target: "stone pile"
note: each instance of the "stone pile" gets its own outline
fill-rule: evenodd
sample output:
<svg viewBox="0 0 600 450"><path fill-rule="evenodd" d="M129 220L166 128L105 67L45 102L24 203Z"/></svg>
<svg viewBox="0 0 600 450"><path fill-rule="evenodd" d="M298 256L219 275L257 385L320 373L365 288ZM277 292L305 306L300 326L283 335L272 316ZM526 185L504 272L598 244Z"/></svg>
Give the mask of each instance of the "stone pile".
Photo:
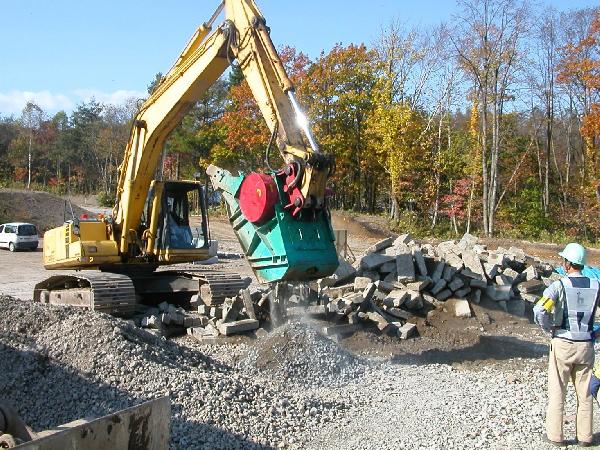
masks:
<svg viewBox="0 0 600 450"><path fill-rule="evenodd" d="M435 245L418 243L407 234L395 238L388 238L378 242L371 247L352 266L343 260L336 273L330 277L319 281L319 291L321 296L329 297L328 310L346 318L348 329L360 322L369 321L374 322L380 331L397 333L400 338L410 337L416 330L415 315L423 317L432 309L447 307L458 317L471 317L470 303L479 304L485 296L505 311L522 316L526 314L527 304L536 302L547 285L560 278L549 263L527 255L523 250L515 247L491 251L474 236L466 234L458 241L445 241Z"/></svg>
<svg viewBox="0 0 600 450"><path fill-rule="evenodd" d="M396 335L403 340L417 334L417 318L427 318L430 311L443 308L462 318L472 317L471 304L479 304L485 297L507 312L522 316L527 315L528 305L537 301L545 287L560 277L548 262L529 256L520 248L489 250L474 236L466 233L459 241L445 241L435 245L417 242L407 234L381 240L372 246L352 265L343 259L334 275L309 284L279 283L258 288L252 287L241 290L237 296L227 299L220 305L205 303L200 295L194 295L190 303L191 311L165 303L149 309L136 322L143 327L153 328L166 335L185 332L203 342L215 342L221 337L253 331L259 336L267 334L261 327L272 328L287 322L310 317L316 321L325 335L350 334L368 324L375 326L382 333Z"/></svg>
<svg viewBox="0 0 600 450"><path fill-rule="evenodd" d="M148 308L141 314L134 318L134 322L139 326L153 330L157 333L167 336L186 332L199 340L207 342L214 340L220 336L227 336L259 329L259 318L264 318L265 314L262 307L265 303L262 292L255 290L243 289L235 298L228 298L220 305L208 305L204 303L200 294L193 295L190 302L190 311L164 301L157 306Z"/></svg>

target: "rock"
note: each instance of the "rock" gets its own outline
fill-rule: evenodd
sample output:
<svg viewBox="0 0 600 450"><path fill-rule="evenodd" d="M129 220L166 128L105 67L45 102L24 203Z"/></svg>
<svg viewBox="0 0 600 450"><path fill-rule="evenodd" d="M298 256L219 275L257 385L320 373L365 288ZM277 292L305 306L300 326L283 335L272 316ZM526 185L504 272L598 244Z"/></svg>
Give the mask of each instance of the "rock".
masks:
<svg viewBox="0 0 600 450"><path fill-rule="evenodd" d="M398 247L402 245L409 245L413 240L410 234L402 234L397 237L394 241L392 245L395 247Z"/></svg>
<svg viewBox="0 0 600 450"><path fill-rule="evenodd" d="M485 274L488 279L492 280L499 274L499 270L500 266L496 264L488 263L484 263L484 268Z"/></svg>
<svg viewBox="0 0 600 450"><path fill-rule="evenodd" d="M445 262L441 261L438 261L433 272L431 277L434 284L435 284L440 280L442 279L445 266Z"/></svg>
<svg viewBox="0 0 600 450"><path fill-rule="evenodd" d="M518 285L518 288L521 293L534 294L542 294L546 286L542 280L532 279L527 281L523 282Z"/></svg>
<svg viewBox="0 0 600 450"><path fill-rule="evenodd" d="M446 265L444 269L442 277L446 282L450 282L453 278L457 271L457 269L456 268L449 265Z"/></svg>
<svg viewBox="0 0 600 450"><path fill-rule="evenodd" d="M159 317L155 315L150 315L152 316L147 316L142 318L141 322L141 326L144 327L156 329L160 329L162 325L161 321Z"/></svg>
<svg viewBox="0 0 600 450"><path fill-rule="evenodd" d="M436 308L443 306L444 303L438 300L434 297L431 295L424 293L422 296L423 300L427 303Z"/></svg>
<svg viewBox="0 0 600 450"><path fill-rule="evenodd" d="M415 282L405 284L407 285L405 286L409 289L421 292L425 290L431 283L431 278L427 277L424 279L422 279Z"/></svg>
<svg viewBox="0 0 600 450"><path fill-rule="evenodd" d="M440 279L433 287L430 291L432 295L435 295L442 291L446 286L447 284L446 280L442 279Z"/></svg>
<svg viewBox="0 0 600 450"><path fill-rule="evenodd" d="M495 280L498 285L505 286L510 286L514 283L514 279L511 277L506 275L502 274L498 275Z"/></svg>
<svg viewBox="0 0 600 450"><path fill-rule="evenodd" d="M423 299L418 291L409 290L405 292L409 295L404 302L405 307L410 310L418 310L423 308Z"/></svg>
<svg viewBox="0 0 600 450"><path fill-rule="evenodd" d="M368 248L366 249L365 253L373 253L382 251L389 247L393 245L394 239L391 237L384 239L379 241Z"/></svg>
<svg viewBox="0 0 600 450"><path fill-rule="evenodd" d="M377 290L385 294L389 293L395 289L404 289L405 287L402 283L394 282L392 283L381 280L380 281L376 281L375 284L377 288Z"/></svg>
<svg viewBox="0 0 600 450"><path fill-rule="evenodd" d="M240 333L257 329L259 326L258 320L249 319L245 319L239 321L226 323L222 323L217 327L220 333L226 336Z"/></svg>
<svg viewBox="0 0 600 450"><path fill-rule="evenodd" d="M439 243L436 248L436 251L439 257L444 259L450 254L455 253L460 253L460 249L456 248L456 242L452 240L453 241L444 241Z"/></svg>
<svg viewBox="0 0 600 450"><path fill-rule="evenodd" d="M330 297L331 298L337 298L342 297L354 291L354 284L348 284L342 286L332 287L328 287L322 290L321 293Z"/></svg>
<svg viewBox="0 0 600 450"><path fill-rule="evenodd" d="M419 273L424 277L428 275L427 269L423 255L421 251L417 250L416 250L414 251L413 252L413 257L417 268Z"/></svg>
<svg viewBox="0 0 600 450"><path fill-rule="evenodd" d="M244 309L248 318L253 319L257 319L257 317L254 308L254 304L251 293L249 289L243 289L241 293L243 304Z"/></svg>
<svg viewBox="0 0 600 450"><path fill-rule="evenodd" d="M341 284L352 278L356 275L356 269L351 265L344 259L340 257L338 267L334 273L329 277L320 280L320 285L323 287L333 286Z"/></svg>
<svg viewBox="0 0 600 450"><path fill-rule="evenodd" d="M461 258L455 253L451 252L448 252L444 257L445 263L452 267L453 271L453 272L450 277L451 280L451 278L457 270L461 269L463 267L463 263ZM450 270L447 267L446 270ZM444 278L446 278L445 275Z"/></svg>
<svg viewBox="0 0 600 450"><path fill-rule="evenodd" d="M387 308L385 311L394 317L402 319L407 320L413 317L413 314L407 311L394 307L390 307L392 308Z"/></svg>
<svg viewBox="0 0 600 450"><path fill-rule="evenodd" d="M400 339L405 340L411 337L416 334L417 330L417 326L415 324L406 322L403 326L398 329L398 335Z"/></svg>
<svg viewBox="0 0 600 450"><path fill-rule="evenodd" d="M540 295L524 293L521 293L520 295L522 299L532 304L535 304L541 297Z"/></svg>
<svg viewBox="0 0 600 450"><path fill-rule="evenodd" d="M222 314L221 318L222 318L224 322L232 322L237 319L240 312L244 305L242 299L236 297L232 299L226 299L222 307Z"/></svg>
<svg viewBox="0 0 600 450"><path fill-rule="evenodd" d="M451 297L453 293L452 292L452 291L448 289L444 289L437 294L435 296L436 299L440 301L443 301Z"/></svg>
<svg viewBox="0 0 600 450"><path fill-rule="evenodd" d="M484 289L487 288L487 283L485 280L477 279L470 279L469 282L469 287L474 288Z"/></svg>
<svg viewBox="0 0 600 450"><path fill-rule="evenodd" d="M471 288L467 287L464 287L464 288L457 290L454 292L454 296L458 298L464 298L471 292Z"/></svg>
<svg viewBox="0 0 600 450"><path fill-rule="evenodd" d="M372 321L376 323L379 331L384 332L389 326L390 325L388 321L380 314L376 312L367 312L365 315L367 319Z"/></svg>
<svg viewBox="0 0 600 450"><path fill-rule="evenodd" d="M397 281L397 274L395 270L395 268L393 271L384 276L383 281L390 283Z"/></svg>
<svg viewBox="0 0 600 450"><path fill-rule="evenodd" d="M462 259L464 266L474 273L484 278L485 274L484 268L478 255L472 251L464 251L462 254Z"/></svg>
<svg viewBox="0 0 600 450"><path fill-rule="evenodd" d="M396 266L397 280L401 282L411 282L415 281L415 268L412 254L408 253L406 254L396 255Z"/></svg>
<svg viewBox="0 0 600 450"><path fill-rule="evenodd" d="M521 299L513 299L506 302L507 307L506 311L511 314L521 317L526 317L526 302Z"/></svg>
<svg viewBox="0 0 600 450"><path fill-rule="evenodd" d="M395 271L397 266L395 261L389 261L385 263L379 268L379 272L382 273L388 274Z"/></svg>
<svg viewBox="0 0 600 450"><path fill-rule="evenodd" d="M186 328L198 327L202 325L202 322L199 316L185 315L184 318L183 322L183 326Z"/></svg>
<svg viewBox="0 0 600 450"><path fill-rule="evenodd" d="M539 275L537 269L533 266L529 266L522 274L525 278L528 281L535 280L539 278Z"/></svg>
<svg viewBox="0 0 600 450"><path fill-rule="evenodd" d="M263 328L259 328L254 331L254 333L255 337L260 339L265 337L268 336L268 332Z"/></svg>
<svg viewBox="0 0 600 450"><path fill-rule="evenodd" d="M223 308L214 306L210 308L209 316L217 319L221 319L222 317L222 309Z"/></svg>
<svg viewBox="0 0 600 450"><path fill-rule="evenodd" d="M448 289L453 290L451 291L456 291L464 286L464 283L462 279L458 277L456 277L447 285Z"/></svg>
<svg viewBox="0 0 600 450"><path fill-rule="evenodd" d="M519 272L516 271L511 268L505 268L502 273L504 275L512 279L512 280L516 280L520 276Z"/></svg>
<svg viewBox="0 0 600 450"><path fill-rule="evenodd" d="M387 262L393 260L392 256L383 255L376 253L371 253L362 257L360 261L360 266L363 270L368 271L375 270L377 269Z"/></svg>
<svg viewBox="0 0 600 450"><path fill-rule="evenodd" d="M372 298L377 289L377 285L374 283L369 283L365 288L362 293L362 296L363 300L368 301Z"/></svg>
<svg viewBox="0 0 600 450"><path fill-rule="evenodd" d="M481 293L482 291L478 289L476 289L472 291L469 297L469 299L472 303L479 304L481 300Z"/></svg>
<svg viewBox="0 0 600 450"><path fill-rule="evenodd" d="M471 311L470 306L468 301L464 299L452 298L448 300L447 299L446 303L453 311L455 317L460 318L471 318Z"/></svg>
<svg viewBox="0 0 600 450"><path fill-rule="evenodd" d="M406 300L411 296L407 291L403 290L394 290L389 293L387 297L383 300L384 305L391 307L396 307L397 308L403 305Z"/></svg>
<svg viewBox="0 0 600 450"><path fill-rule="evenodd" d="M504 301L509 300L512 294L511 287L507 285L503 286L492 285L486 288L486 295L491 299L495 301Z"/></svg>
<svg viewBox="0 0 600 450"><path fill-rule="evenodd" d="M375 271L363 271L362 273L362 277L364 277L368 278L372 281L378 281L380 277L379 274L379 272Z"/></svg>
<svg viewBox="0 0 600 450"><path fill-rule="evenodd" d="M350 304L361 304L364 300L363 294L361 293L353 293L345 295L342 299L346 302L346 304L352 303Z"/></svg>
<svg viewBox="0 0 600 450"><path fill-rule="evenodd" d="M475 236L472 235L468 233L465 233L460 240L457 245L461 250L467 250L471 249L477 244L479 239Z"/></svg>

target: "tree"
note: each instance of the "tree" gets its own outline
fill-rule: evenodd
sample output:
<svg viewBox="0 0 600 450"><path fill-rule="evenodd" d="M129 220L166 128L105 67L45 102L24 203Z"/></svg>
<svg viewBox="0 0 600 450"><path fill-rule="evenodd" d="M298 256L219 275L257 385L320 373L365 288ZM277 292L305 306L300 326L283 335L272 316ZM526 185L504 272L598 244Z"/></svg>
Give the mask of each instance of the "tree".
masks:
<svg viewBox="0 0 600 450"><path fill-rule="evenodd" d="M374 211L380 187L383 181L382 176L383 166L369 146L367 131L367 120L373 108L372 91L377 79L377 69L375 53L364 45L350 45L346 47L337 44L328 54L323 54L308 68L306 79L301 88L302 98L308 106L308 114L314 124L314 131L323 151L336 156L336 171L333 177L335 189L334 204L340 207Z"/></svg>
<svg viewBox="0 0 600 450"><path fill-rule="evenodd" d="M32 158L33 146L35 135L40 129L44 116L44 112L35 102L28 101L22 112L20 122L27 135L27 189L30 189L32 169Z"/></svg>
<svg viewBox="0 0 600 450"><path fill-rule="evenodd" d="M156 73L154 78L147 87L147 91L149 95L152 95L157 88L162 82L164 77L163 78L163 73L160 72Z"/></svg>
<svg viewBox="0 0 600 450"><path fill-rule="evenodd" d="M480 125L480 140L482 164L482 182L483 230L490 237L494 231L494 219L497 207L498 181L502 134L502 121L505 103L511 99L509 88L515 82L516 63L519 52L519 45L526 29L525 19L527 10L524 4L519 4L514 0L465 0L461 2L463 9L459 24L453 37L454 48L461 68L470 78L478 98Z"/></svg>
<svg viewBox="0 0 600 450"><path fill-rule="evenodd" d="M599 148L598 141L600 137L600 12L594 10L591 23L585 36L574 42L569 42L562 48L562 57L559 69L558 81L581 87L582 118L581 131L585 144L585 158L583 182L590 185L594 191L596 202L600 207L600 159L597 154Z"/></svg>

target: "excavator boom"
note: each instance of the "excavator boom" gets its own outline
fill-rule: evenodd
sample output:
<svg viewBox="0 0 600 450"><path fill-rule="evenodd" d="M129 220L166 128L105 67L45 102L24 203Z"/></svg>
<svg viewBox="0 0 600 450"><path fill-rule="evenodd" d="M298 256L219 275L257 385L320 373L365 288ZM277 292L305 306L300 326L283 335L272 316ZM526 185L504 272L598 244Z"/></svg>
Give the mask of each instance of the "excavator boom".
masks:
<svg viewBox="0 0 600 450"><path fill-rule="evenodd" d="M220 168L210 168L209 173L214 186L223 191L231 223L253 269L261 281L316 279L331 274L338 264L326 201L326 183L333 167L332 159L321 152L296 99L294 89L270 37L266 21L253 0L223 0L209 20L198 28L172 67L141 107L135 118L119 172L113 216L101 220L73 221L46 233L44 241L44 266L50 269L98 269L127 277L147 280L147 274L140 275L140 267L152 271L159 265L208 259L214 252L210 240L203 186L197 182L166 181L154 179L166 140L185 115L227 68L235 64L241 69L272 135L272 141L281 154L284 164L280 170L267 174L252 173L233 176ZM190 226L190 210L195 203L202 218L202 227L194 234ZM149 283L133 280L136 294ZM58 282L73 285L82 284L71 277ZM225 20L213 29L216 20L223 12ZM86 283L92 286L97 278L89 275Z"/></svg>

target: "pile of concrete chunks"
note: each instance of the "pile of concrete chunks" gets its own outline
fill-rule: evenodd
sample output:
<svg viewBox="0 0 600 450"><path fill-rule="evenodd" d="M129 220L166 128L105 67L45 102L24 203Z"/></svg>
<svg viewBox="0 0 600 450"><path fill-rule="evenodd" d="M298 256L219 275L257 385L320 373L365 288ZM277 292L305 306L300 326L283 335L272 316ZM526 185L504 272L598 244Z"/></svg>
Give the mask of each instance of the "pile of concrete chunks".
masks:
<svg viewBox="0 0 600 450"><path fill-rule="evenodd" d="M509 313L525 316L528 304L537 301L546 286L560 277L547 262L526 255L523 250L515 247L490 251L473 236L467 233L458 241L445 241L436 245L418 243L407 234L398 237L381 240L368 249L352 266L343 260L333 276L319 281L320 296L329 296L333 301L333 308L345 314L349 325L366 321L374 322L379 330L396 334L403 340L416 332L415 316L425 317L428 311L439 308L453 311L457 317L467 318L472 316L471 303L479 304L485 296Z"/></svg>
<svg viewBox="0 0 600 450"><path fill-rule="evenodd" d="M143 314L133 319L139 326L153 330L157 333L165 336L186 333L204 342L212 341L221 336L228 336L259 329L259 315L264 315L263 310L260 306L265 300L261 292L243 289L235 298L227 298L222 301L211 301L210 304L205 304L199 294L193 295L190 302L191 311L166 302L161 303L156 307L151 307L145 310Z"/></svg>
<svg viewBox="0 0 600 450"><path fill-rule="evenodd" d="M332 276L307 284L277 283L273 285L242 289L237 296L215 302L211 300L207 303L198 295L194 295L190 303L192 312L164 303L147 311L140 321L141 326L155 329L166 335L184 331L203 342L213 342L224 336L252 332L259 336L267 333L262 327L272 328L288 321L310 317L320 324L323 333L330 335L350 334L368 324L376 327L380 332L406 339L417 334L417 318L428 318L428 313L437 309L445 309L460 318L472 317L472 304L478 304L486 298L508 313L525 316L530 307L541 295L545 287L560 277L549 263L529 256L521 249L513 247L491 251L474 236L466 234L458 241L444 241L436 245L418 242L405 234L395 238L388 238L375 243L352 265L343 259Z"/></svg>

